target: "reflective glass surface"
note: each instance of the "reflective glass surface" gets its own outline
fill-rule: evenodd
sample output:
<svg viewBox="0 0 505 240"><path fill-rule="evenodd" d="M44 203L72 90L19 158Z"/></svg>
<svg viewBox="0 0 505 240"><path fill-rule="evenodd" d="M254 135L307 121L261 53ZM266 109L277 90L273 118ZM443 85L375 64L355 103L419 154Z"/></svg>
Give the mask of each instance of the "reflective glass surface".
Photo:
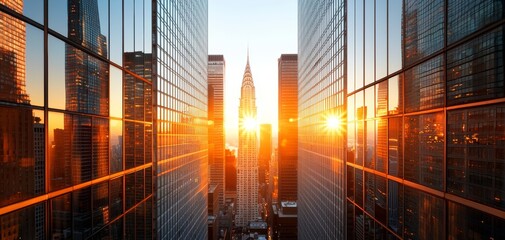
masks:
<svg viewBox="0 0 505 240"><path fill-rule="evenodd" d="M504 63L503 51L504 53L503 27L499 27L492 31L475 38L470 41L447 52L447 105L453 105L491 99L505 96Z"/></svg>
<svg viewBox="0 0 505 240"><path fill-rule="evenodd" d="M435 189L443 190L443 159L444 137L444 121L443 112L413 116L409 116L404 118L405 135L404 136L405 149L404 164L404 175L405 179L428 186Z"/></svg>
<svg viewBox="0 0 505 240"><path fill-rule="evenodd" d="M448 192L467 198L504 210L505 208L505 181L503 177L505 174L505 106L502 104L486 107L474 108L452 111L448 112L447 139L447 186Z"/></svg>
<svg viewBox="0 0 505 240"><path fill-rule="evenodd" d="M442 56L438 56L406 71L404 75L405 77L405 90L404 88L405 96L405 112L410 112L434 108L444 106L445 90L445 78L443 70L443 60Z"/></svg>
<svg viewBox="0 0 505 240"><path fill-rule="evenodd" d="M404 58L405 65L409 65L441 49L444 45L444 0L405 0L405 13L404 17L405 21L405 30L404 43L405 47Z"/></svg>
<svg viewBox="0 0 505 240"><path fill-rule="evenodd" d="M504 8L505 6L503 1L481 0L467 0L463 1L459 0L449 0L447 8L448 16L447 27L448 43L452 43L474 32L491 23L501 19L504 17Z"/></svg>

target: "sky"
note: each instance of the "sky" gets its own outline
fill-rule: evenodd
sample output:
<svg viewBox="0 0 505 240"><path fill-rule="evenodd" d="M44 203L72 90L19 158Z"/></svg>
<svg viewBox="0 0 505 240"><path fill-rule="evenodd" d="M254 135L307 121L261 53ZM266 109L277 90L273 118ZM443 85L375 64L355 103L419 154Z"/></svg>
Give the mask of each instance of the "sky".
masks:
<svg viewBox="0 0 505 240"><path fill-rule="evenodd" d="M238 111L240 95L240 89L247 58L247 49L249 48L250 65L256 92L257 118L258 124L268 123L272 125L273 145L277 146L278 92L278 59L281 54L297 53L297 0L210 0L208 4L209 11L208 22L208 53L224 55L226 65L224 94L226 143L232 146L238 146Z"/></svg>

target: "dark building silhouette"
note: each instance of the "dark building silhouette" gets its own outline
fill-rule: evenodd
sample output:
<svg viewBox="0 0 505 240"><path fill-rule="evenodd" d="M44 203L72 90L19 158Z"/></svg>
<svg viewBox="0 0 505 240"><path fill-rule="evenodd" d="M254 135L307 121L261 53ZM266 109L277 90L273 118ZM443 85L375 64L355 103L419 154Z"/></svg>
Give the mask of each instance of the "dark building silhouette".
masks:
<svg viewBox="0 0 505 240"><path fill-rule="evenodd" d="M258 174L258 179L260 190L260 198L266 199L268 190L269 178L269 166L272 153L272 124L260 124L260 141L258 163L259 163Z"/></svg>

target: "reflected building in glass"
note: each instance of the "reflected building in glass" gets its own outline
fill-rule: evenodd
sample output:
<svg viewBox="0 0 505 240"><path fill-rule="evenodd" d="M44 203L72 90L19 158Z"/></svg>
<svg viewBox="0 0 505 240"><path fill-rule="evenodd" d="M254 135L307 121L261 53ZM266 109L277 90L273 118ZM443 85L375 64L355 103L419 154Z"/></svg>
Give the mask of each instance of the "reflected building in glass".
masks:
<svg viewBox="0 0 505 240"><path fill-rule="evenodd" d="M74 0L62 1L52 0L40 1L0 0L0 176L5 185L0 190L0 239L132 239L175 238L202 239L206 237L207 143L207 104L206 100L207 90L206 76L207 60L207 1L174 6L175 2ZM171 44L177 40L170 38L170 45L161 30L168 28L167 19L180 18L185 9L199 10L191 13L197 17L171 23L170 27L180 29L187 25L198 26L198 30L176 38L194 39L193 52L191 59L173 55L183 46ZM166 216L185 216L170 219ZM182 224L193 221L194 225ZM181 193L195 193L190 196Z"/></svg>
<svg viewBox="0 0 505 240"><path fill-rule="evenodd" d="M300 165L299 174L306 174L299 186L299 235L307 239L320 232L329 232L318 210L331 207L342 208L345 214L336 216L346 224L331 227L338 230L343 227L347 239L500 239L505 237L505 219L503 169L505 139L504 122L505 83L503 51L504 3L500 1L421 1L411 0L322 2L314 3L300 0L299 5L299 62ZM345 142L337 144L331 140L321 141L327 145L317 145L318 140L306 141L309 136L303 133L304 120L316 115L321 119L322 110L342 101L346 109L346 125L340 130ZM326 186L330 180L340 179L343 173L345 181L329 192L341 195L345 205L339 206L340 201L319 201L321 206L314 207L316 186ZM312 162L301 156L313 152L328 158L327 164ZM341 167L334 168L329 164L338 161L339 146L345 146L344 163ZM345 38L336 33L327 38L318 38L332 32L333 27L346 32ZM328 60L335 61L345 52L345 57L341 64L325 64ZM320 76L330 76L325 84L315 81ZM318 109L321 114L314 114L304 109ZM322 170L310 172L311 168L323 166ZM307 89L322 92L312 96ZM335 235L326 235L320 239L333 239ZM316 75L311 71L323 65ZM339 74L343 74L345 81L339 82ZM322 98L328 93L335 98ZM313 182L312 188L304 187ZM311 52L318 47L323 50ZM324 129L322 120L319 128Z"/></svg>

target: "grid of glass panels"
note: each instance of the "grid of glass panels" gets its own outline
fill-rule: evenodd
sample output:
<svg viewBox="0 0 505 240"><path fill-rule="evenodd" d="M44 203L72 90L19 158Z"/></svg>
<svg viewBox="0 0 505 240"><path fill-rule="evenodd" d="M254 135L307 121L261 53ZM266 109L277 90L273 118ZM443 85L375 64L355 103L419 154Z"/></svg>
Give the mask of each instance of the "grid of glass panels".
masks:
<svg viewBox="0 0 505 240"><path fill-rule="evenodd" d="M402 0L374 1L347 1L347 50L347 158L346 162L347 210L347 239L354 239L501 238L505 233L503 229L505 186L503 179L505 126L504 119L505 83L503 71L503 3L494 1L431 1ZM375 45L368 43L369 37L374 35ZM378 17L387 16L388 22Z"/></svg>
<svg viewBox="0 0 505 240"><path fill-rule="evenodd" d="M156 0L155 46L156 76L155 80L156 90L156 100L155 105L157 120L156 133L156 201L156 239L207 239L207 203L208 181L208 123L207 118L208 96L207 69L208 64L207 21L208 4L206 0L190 1Z"/></svg>
<svg viewBox="0 0 505 240"><path fill-rule="evenodd" d="M0 120L0 178L4 180L0 193L0 238L7 239L115 239L123 238L136 239L152 238L152 128L151 33L151 3L138 0L112 1L93 0L42 1L2 0L0 4ZM125 20L134 19L138 25L123 24L123 15ZM129 57L134 54L142 57L142 61ZM135 34L128 35L133 30Z"/></svg>
<svg viewBox="0 0 505 240"><path fill-rule="evenodd" d="M344 146L344 136L340 129L346 127L342 124L336 124L329 128L328 121L340 122L345 120L345 1L334 1L328 0L322 1L300 0L299 4L298 81L298 189L298 234L300 239L344 239L345 233L345 214L344 161L345 157ZM337 121L328 119L338 119Z"/></svg>

